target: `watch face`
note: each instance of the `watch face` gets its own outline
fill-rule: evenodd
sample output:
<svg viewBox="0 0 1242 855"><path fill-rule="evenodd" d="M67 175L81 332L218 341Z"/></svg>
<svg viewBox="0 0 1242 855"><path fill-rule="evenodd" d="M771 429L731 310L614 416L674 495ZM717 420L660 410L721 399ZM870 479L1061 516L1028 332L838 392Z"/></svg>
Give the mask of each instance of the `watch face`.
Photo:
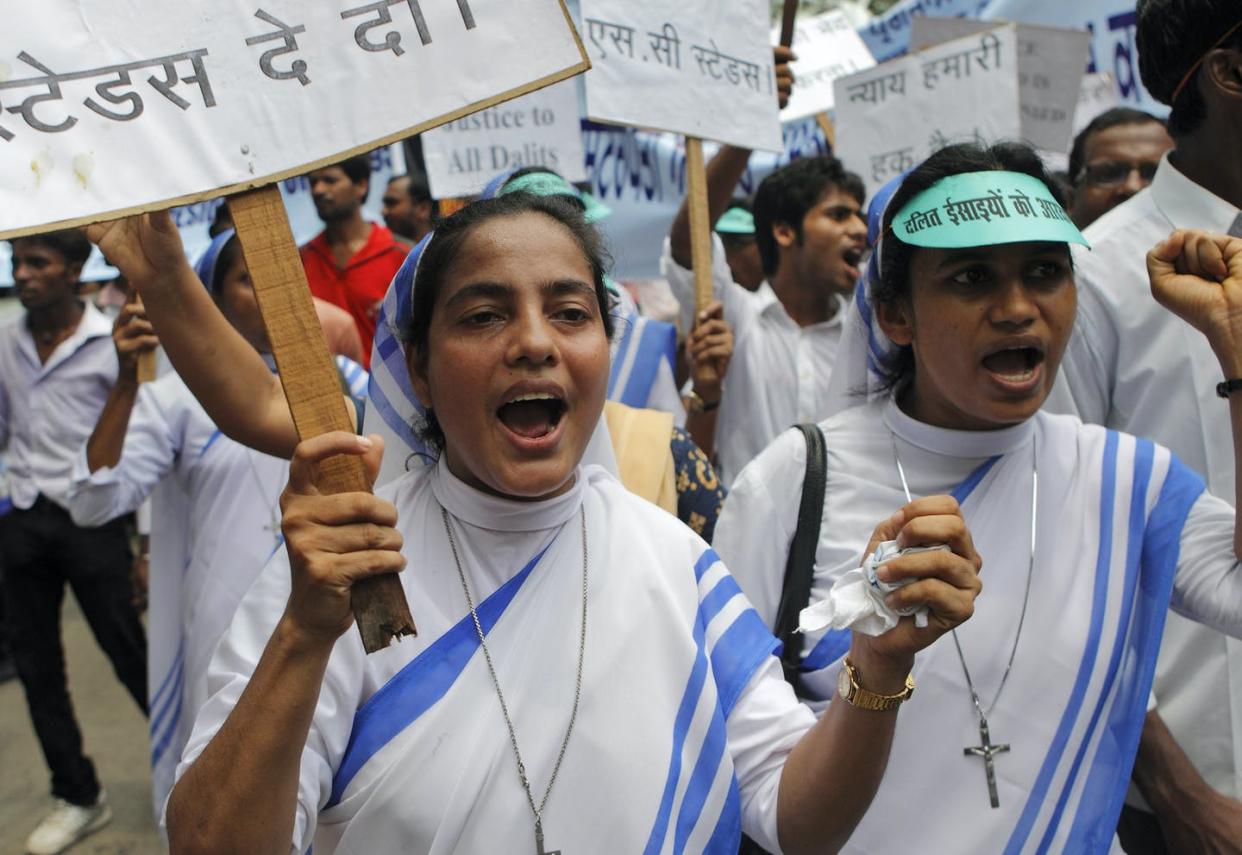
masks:
<svg viewBox="0 0 1242 855"><path fill-rule="evenodd" d="M839 670L838 683L838 692L841 698L848 700L850 696L852 687L849 673L847 668L843 667Z"/></svg>

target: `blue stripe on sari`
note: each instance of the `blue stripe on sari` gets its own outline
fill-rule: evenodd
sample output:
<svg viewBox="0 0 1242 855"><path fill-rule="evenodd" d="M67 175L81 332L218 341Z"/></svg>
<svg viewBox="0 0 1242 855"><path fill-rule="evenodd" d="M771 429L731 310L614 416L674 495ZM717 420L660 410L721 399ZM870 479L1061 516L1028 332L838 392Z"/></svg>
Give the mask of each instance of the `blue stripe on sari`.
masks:
<svg viewBox="0 0 1242 855"><path fill-rule="evenodd" d="M1133 611L1131 606L1138 575L1143 526L1146 515L1146 496L1151 474L1155 446L1149 441L1136 439L1123 583L1120 601L1121 609L1112 649L1097 700L1073 760L1054 810L1040 843L1040 851L1047 851L1063 816L1093 736L1113 694L1113 685L1124 653ZM1071 837L1067 841L1067 851L1099 851L1087 844L1095 842ZM1141 698L1131 698L1128 713L1141 715L1145 713L1146 690ZM1110 737L1107 733L1102 735L1097 754L1097 763L1101 760L1099 754L1109 755L1104 742ZM1119 694L1109 712L1120 711L1123 716L1127 711ZM1104 825L1109 828L1109 841L1115 831L1116 819L1115 815L1111 820L1105 818ZM1118 767L1113 772L1128 778L1130 763L1124 763L1124 772ZM1096 823L1103 817L1096 816Z"/></svg>
<svg viewBox="0 0 1242 855"><path fill-rule="evenodd" d="M622 388L614 388L621 379L614 373L610 378L609 399L637 408L648 407L651 392L657 377L661 360L667 361L673 367L676 349L676 330L674 325L644 317L633 317L633 327L639 335L629 337L629 346L637 349ZM624 362L620 348L613 368L620 369Z"/></svg>
<svg viewBox="0 0 1242 855"><path fill-rule="evenodd" d="M325 809L338 803L352 779L371 757L443 697L454 684L479 647L479 641L472 617L467 615L406 665L356 711L348 744L334 778L331 795ZM533 557L523 569L477 606L476 611L485 635L493 628L551 544Z"/></svg>
<svg viewBox="0 0 1242 855"><path fill-rule="evenodd" d="M1116 486L1118 434L1110 429L1106 436L1102 465L1099 523L1100 530L1089 631L1080 666L1064 712L1034 785L1005 849L1006 855L1015 855L1022 850L1038 816L1080 711L1098 650L1106 602L1112 552L1113 520Z"/></svg>
<svg viewBox="0 0 1242 855"><path fill-rule="evenodd" d="M1132 766L1146 713L1146 702L1152 683L1180 549L1181 533L1190 510L1205 488L1203 479L1172 457L1155 506L1137 533L1132 524L1131 537L1141 537L1140 571L1136 590L1132 630L1128 639L1122 682L1091 772L1084 786L1077 815L1068 840L1093 842L1098 850L1110 843L1128 788ZM1083 845L1080 851L1096 851Z"/></svg>
<svg viewBox="0 0 1242 855"><path fill-rule="evenodd" d="M712 718L685 791L679 811L675 830L673 852L683 853L690 835L701 818L702 812L725 751L727 732L724 716L718 708L712 711Z"/></svg>
<svg viewBox="0 0 1242 855"><path fill-rule="evenodd" d="M974 470L952 491L951 496L958 502L959 506L964 503L1000 459L999 455L986 460Z"/></svg>
<svg viewBox="0 0 1242 855"><path fill-rule="evenodd" d="M745 689L757 669L775 652L779 643L754 609L747 607L720 637L710 651L713 678L717 688L718 704L724 716L728 718L737 700Z"/></svg>
<svg viewBox="0 0 1242 855"><path fill-rule="evenodd" d="M694 634L697 651L674 722L670 761L665 785L655 820L643 855L656 855L662 851L671 815L673 800L680 777L683 748L707 675L707 659L704 648L705 629L702 623L696 620Z"/></svg>
<svg viewBox="0 0 1242 855"><path fill-rule="evenodd" d="M618 323L623 330L615 352L613 355L610 370L608 389L606 395L609 400L615 400L616 387L621 378L622 370L626 362L629 351L634 344L634 333L638 318L634 316L618 318Z"/></svg>
<svg viewBox="0 0 1242 855"><path fill-rule="evenodd" d="M712 835L704 849L704 855L736 855L739 849L741 838L741 824L740 795L735 774L731 780L726 799Z"/></svg>

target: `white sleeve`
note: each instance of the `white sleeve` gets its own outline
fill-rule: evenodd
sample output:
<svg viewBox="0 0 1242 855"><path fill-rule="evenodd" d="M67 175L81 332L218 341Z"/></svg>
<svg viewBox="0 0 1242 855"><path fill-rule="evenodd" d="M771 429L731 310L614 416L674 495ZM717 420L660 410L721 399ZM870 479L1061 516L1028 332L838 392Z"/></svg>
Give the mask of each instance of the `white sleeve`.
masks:
<svg viewBox="0 0 1242 855"><path fill-rule="evenodd" d="M743 469L731 486L718 520L713 538L713 546L769 629L774 627L780 602L788 553L797 524L797 517L806 465L806 446L802 434L795 429L781 433L762 453Z"/></svg>
<svg viewBox="0 0 1242 855"><path fill-rule="evenodd" d="M115 467L103 467L92 473L87 462L86 443L81 447L74 461L67 504L75 524L82 526L99 526L117 517L137 509L175 465L181 442L167 414L145 384L140 390L129 421L120 459Z"/></svg>
<svg viewBox="0 0 1242 855"><path fill-rule="evenodd" d="M739 324L745 324L745 316L740 310L745 301L753 297L751 293L734 282L720 238L712 232L712 258L711 265L713 296L722 302L724 309L724 318L733 329L735 336L740 334ZM680 306L678 333L683 337L694 327L695 299L695 286L693 270L680 266L672 257L670 240L665 238L660 263L661 273L667 281Z"/></svg>
<svg viewBox="0 0 1242 855"><path fill-rule="evenodd" d="M215 652L207 672L207 701L197 715L191 734L175 774L176 781L192 765L235 708L287 604L290 588L290 568L284 548L276 553L246 595ZM330 797L334 773L346 749L361 696L366 664L358 633L352 629L339 638L329 660L300 762L296 813L290 851L294 855L305 853L314 841L318 815Z"/></svg>
<svg viewBox="0 0 1242 855"><path fill-rule="evenodd" d="M1237 638L1242 638L1242 566L1234 552L1233 541L1236 512L1226 501L1204 491L1191 507L1180 536L1180 546L1171 604L1174 610L1190 619Z"/></svg>
<svg viewBox="0 0 1242 855"><path fill-rule="evenodd" d="M771 853L780 854L777 830L777 810L780 780L788 754L816 722L815 715L798 700L789 684L784 680L779 660L773 654L757 669L732 710L727 723L727 746L732 758L738 783L744 832Z"/></svg>
<svg viewBox="0 0 1242 855"><path fill-rule="evenodd" d="M1084 278L1081 283L1076 321L1061 366L1057 386L1063 383L1068 390L1068 402L1062 393L1053 403L1053 408L1061 412L1071 412L1087 423L1108 425L1112 407L1112 391L1119 343L1116 328L1098 294Z"/></svg>

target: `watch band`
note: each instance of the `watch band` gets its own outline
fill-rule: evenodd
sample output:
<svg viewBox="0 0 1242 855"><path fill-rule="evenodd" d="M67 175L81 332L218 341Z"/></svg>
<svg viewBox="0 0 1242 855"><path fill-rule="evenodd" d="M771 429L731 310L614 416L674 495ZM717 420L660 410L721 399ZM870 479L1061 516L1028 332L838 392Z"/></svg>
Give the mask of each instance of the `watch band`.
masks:
<svg viewBox="0 0 1242 855"><path fill-rule="evenodd" d="M1231 379L1227 379L1217 385L1216 388L1217 395L1221 398L1228 398L1233 392L1242 392L1242 378L1235 378Z"/></svg>
<svg viewBox="0 0 1242 855"><path fill-rule="evenodd" d="M698 412L709 412L714 410L720 406L720 399L709 403L705 401L695 390L691 389L688 394L691 404L691 410Z"/></svg>
<svg viewBox="0 0 1242 855"><path fill-rule="evenodd" d="M838 682L838 693L842 700L856 707L872 711L886 711L895 709L912 696L915 686L912 674L907 675L904 689L895 695L884 695L869 691L861 686L857 669L846 659L843 663Z"/></svg>

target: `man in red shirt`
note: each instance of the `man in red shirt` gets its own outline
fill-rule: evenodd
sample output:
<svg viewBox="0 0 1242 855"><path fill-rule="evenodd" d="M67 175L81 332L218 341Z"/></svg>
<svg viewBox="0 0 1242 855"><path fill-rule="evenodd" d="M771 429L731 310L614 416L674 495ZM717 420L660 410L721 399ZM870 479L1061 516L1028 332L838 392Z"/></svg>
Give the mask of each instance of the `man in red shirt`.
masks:
<svg viewBox="0 0 1242 855"><path fill-rule="evenodd" d="M371 171L369 156L363 155L309 173L312 196L318 214L325 224L325 230L301 248L301 256L312 295L349 311L361 336L365 362L369 363L377 313L392 277L405 259L407 248L396 241L389 229L362 218L362 206L368 195Z"/></svg>

